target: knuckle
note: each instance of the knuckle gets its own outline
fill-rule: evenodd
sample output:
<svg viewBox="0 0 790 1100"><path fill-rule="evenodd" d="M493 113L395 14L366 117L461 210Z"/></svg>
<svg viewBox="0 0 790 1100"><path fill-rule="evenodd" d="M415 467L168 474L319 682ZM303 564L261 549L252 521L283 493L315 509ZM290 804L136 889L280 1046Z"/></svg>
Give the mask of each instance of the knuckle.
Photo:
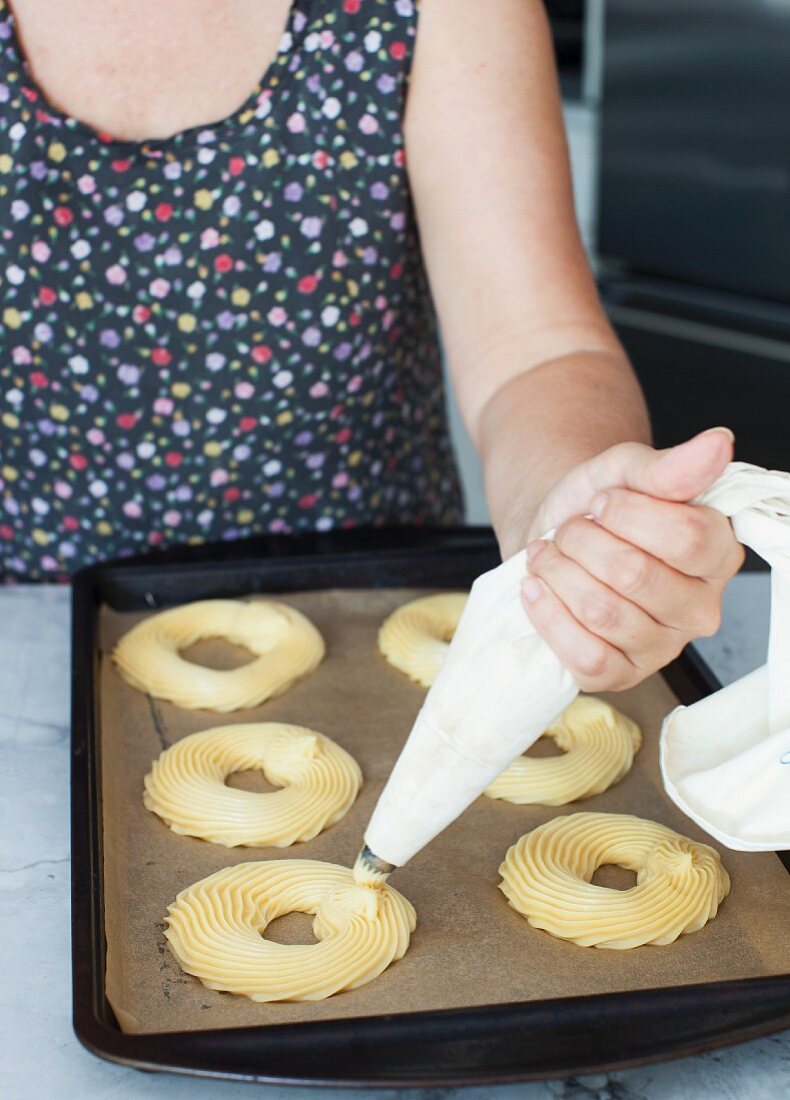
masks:
<svg viewBox="0 0 790 1100"><path fill-rule="evenodd" d="M599 594L594 594L586 597L582 602L580 610L582 622L595 632L610 630L616 626L619 620L617 605L615 600Z"/></svg>
<svg viewBox="0 0 790 1100"><path fill-rule="evenodd" d="M655 562L649 556L638 551L632 551L623 556L617 575L617 588L626 595L631 596L637 595L647 590L652 586L655 576Z"/></svg>
<svg viewBox="0 0 790 1100"><path fill-rule="evenodd" d="M574 552L582 543L588 522L581 515L570 519L561 526L555 535L555 543L561 552Z"/></svg>
<svg viewBox="0 0 790 1100"><path fill-rule="evenodd" d="M721 625L722 614L720 604L710 604L700 605L697 609L694 622L694 626L695 632L698 637L706 637L711 636L717 632Z"/></svg>
<svg viewBox="0 0 790 1100"><path fill-rule="evenodd" d="M605 522L605 525L611 528L617 528L623 525L627 518L627 498L622 491L616 488L606 489L606 502L599 519Z"/></svg>
<svg viewBox="0 0 790 1100"><path fill-rule="evenodd" d="M733 538L734 545L731 568L729 574L730 577L739 572L746 559L746 547L739 542Z"/></svg>
<svg viewBox="0 0 790 1100"><path fill-rule="evenodd" d="M608 655L606 649L602 646L592 646L577 655L575 663L578 671L588 682L598 681L606 674L608 663Z"/></svg>
<svg viewBox="0 0 790 1100"><path fill-rule="evenodd" d="M708 540L708 532L707 525L691 511L679 527L675 536L675 543L676 551L684 561L691 561L701 555L705 550Z"/></svg>
<svg viewBox="0 0 790 1100"><path fill-rule="evenodd" d="M727 532L719 541L722 551L721 557L722 565L719 571L719 577L723 580L728 580L740 570L744 563L746 556L745 547L736 539L732 529L727 521Z"/></svg>

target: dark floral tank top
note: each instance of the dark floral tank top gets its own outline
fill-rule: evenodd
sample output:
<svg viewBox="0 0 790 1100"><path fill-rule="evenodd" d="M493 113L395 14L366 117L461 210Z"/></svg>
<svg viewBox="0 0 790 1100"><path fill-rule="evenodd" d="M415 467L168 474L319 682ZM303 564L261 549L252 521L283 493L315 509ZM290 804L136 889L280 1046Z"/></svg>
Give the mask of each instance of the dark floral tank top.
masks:
<svg viewBox="0 0 790 1100"><path fill-rule="evenodd" d="M160 141L118 142L51 108L27 70L8 5L0 0L0 568L3 579L63 579L86 563L155 546L360 525L445 523L460 516L459 486L446 428L436 324L420 250L405 166L402 118L417 17L413 0L295 0L276 56L249 99L228 118Z"/></svg>

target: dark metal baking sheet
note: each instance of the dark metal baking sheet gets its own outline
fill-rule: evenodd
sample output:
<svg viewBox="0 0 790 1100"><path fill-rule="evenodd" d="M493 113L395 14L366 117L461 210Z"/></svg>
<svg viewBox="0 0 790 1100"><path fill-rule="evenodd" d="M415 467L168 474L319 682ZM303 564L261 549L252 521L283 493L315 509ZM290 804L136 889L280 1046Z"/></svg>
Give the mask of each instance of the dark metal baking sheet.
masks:
<svg viewBox="0 0 790 1100"><path fill-rule="evenodd" d="M81 1042L101 1057L141 1068L272 1083L360 1086L428 1086L504 1082L593 1072L690 1054L790 1027L790 975L585 996L481 1008L412 1013L311 1023L154 1034L125 1034L119 1028L104 991L105 956L101 798L97 693L97 620L100 604L127 610L161 607L203 598L326 587L463 587L498 561L496 542L486 528L396 529L292 537L276 536L165 552L90 567L76 576L73 593L72 705L72 932L74 1029ZM694 651L687 651L663 672L680 701L689 704L720 686L711 671Z"/></svg>

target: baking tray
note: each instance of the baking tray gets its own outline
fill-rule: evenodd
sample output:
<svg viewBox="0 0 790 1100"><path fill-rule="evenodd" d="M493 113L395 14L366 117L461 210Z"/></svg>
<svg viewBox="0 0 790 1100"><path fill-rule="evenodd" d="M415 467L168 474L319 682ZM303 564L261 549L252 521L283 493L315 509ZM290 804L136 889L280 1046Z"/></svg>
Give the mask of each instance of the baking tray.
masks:
<svg viewBox="0 0 790 1100"><path fill-rule="evenodd" d="M139 1034L122 1033L106 997L100 745L98 713L98 614L102 603L116 610L147 610L204 598L328 588L411 587L464 587L499 560L496 544L488 528L367 530L294 537L275 536L164 552L90 567L76 576L73 591L72 710L72 928L74 1028L81 1042L99 1056L140 1068L272 1083L359 1086L429 1086L504 1082L593 1072L690 1054L790 1027L790 974L491 1006L263 1026ZM710 670L692 649L662 672L679 701L689 704L720 686Z"/></svg>

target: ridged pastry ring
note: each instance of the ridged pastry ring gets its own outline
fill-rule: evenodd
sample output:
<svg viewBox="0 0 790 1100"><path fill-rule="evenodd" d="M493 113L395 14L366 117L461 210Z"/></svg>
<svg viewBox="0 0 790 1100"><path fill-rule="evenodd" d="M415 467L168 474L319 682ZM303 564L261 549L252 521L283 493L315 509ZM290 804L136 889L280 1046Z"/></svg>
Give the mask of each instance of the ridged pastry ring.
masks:
<svg viewBox="0 0 790 1100"><path fill-rule="evenodd" d="M275 601L205 600L170 609L145 619L124 635L114 649L113 658L124 678L134 687L187 709L207 709L223 712L254 706L284 691L296 680L315 669L323 657L325 649L321 635L307 618L294 608ZM250 650L257 658L244 666L228 670L210 669L185 660L178 651L207 638L221 638Z"/></svg>
<svg viewBox="0 0 790 1100"><path fill-rule="evenodd" d="M319 1000L370 982L406 953L416 922L414 909L404 897L390 886L368 887L355 885L351 870L334 864L304 860L247 862L223 869L182 891L168 910L166 936L182 969L210 988L244 995L256 1001ZM290 912L314 913L313 932L319 942L313 945L285 945L262 938L268 923Z"/></svg>
<svg viewBox="0 0 790 1100"><path fill-rule="evenodd" d="M167 749L157 759L145 779L144 804L165 821L175 833L201 838L224 846L286 846L311 839L344 816L356 798L363 779L356 761L331 739L307 728L279 723L254 723L214 728L187 736ZM269 781L284 788L267 794L232 788L224 784L229 773L255 768L262 770Z"/></svg>
<svg viewBox="0 0 790 1100"><path fill-rule="evenodd" d="M625 814L578 813L553 819L521 837L509 850L499 870L503 880L499 885L509 902L532 926L582 946L623 949L649 944L670 944L682 934L698 931L717 914L719 904L729 892L729 877L715 849L689 839L660 824ZM624 891L593 885L590 881L598 866L614 863L637 873L636 886Z"/></svg>
<svg viewBox="0 0 790 1100"><path fill-rule="evenodd" d="M466 593L449 592L415 599L396 609L383 623L378 634L379 649L388 662L424 687L430 687L443 664L448 646L454 634L468 598Z"/></svg>
<svg viewBox="0 0 790 1100"><path fill-rule="evenodd" d="M632 766L634 756L641 746L641 733L636 723L602 700L591 696L578 696L542 736L552 738L563 753L561 757L545 758L518 757L486 790L485 795L519 804L561 805L603 792L626 775Z"/></svg>

